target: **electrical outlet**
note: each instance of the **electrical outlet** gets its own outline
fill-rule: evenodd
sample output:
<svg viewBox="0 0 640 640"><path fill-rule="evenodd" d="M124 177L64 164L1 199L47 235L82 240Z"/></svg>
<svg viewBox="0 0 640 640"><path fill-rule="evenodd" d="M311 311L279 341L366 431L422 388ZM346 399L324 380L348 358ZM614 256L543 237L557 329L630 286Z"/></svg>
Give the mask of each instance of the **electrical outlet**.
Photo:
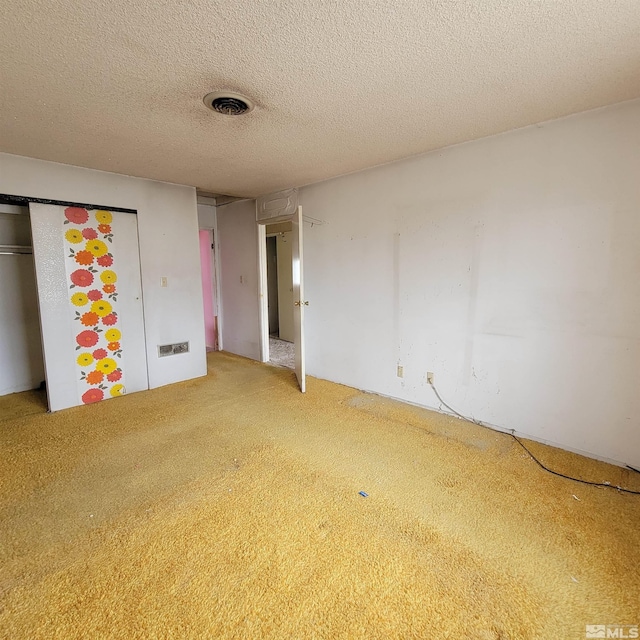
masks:
<svg viewBox="0 0 640 640"><path fill-rule="evenodd" d="M403 378L403 366L401 365L397 365L397 377L402 378Z"/></svg>
<svg viewBox="0 0 640 640"><path fill-rule="evenodd" d="M434 373L432 372L427 372L426 379L427 377L427 383L433 385L434 383Z"/></svg>

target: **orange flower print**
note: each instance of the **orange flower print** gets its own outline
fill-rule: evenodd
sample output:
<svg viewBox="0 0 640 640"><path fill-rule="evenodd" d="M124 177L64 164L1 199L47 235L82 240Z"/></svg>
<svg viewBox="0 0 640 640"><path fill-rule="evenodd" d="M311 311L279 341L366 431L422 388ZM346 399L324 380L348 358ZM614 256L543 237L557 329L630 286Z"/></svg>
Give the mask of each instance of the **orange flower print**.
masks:
<svg viewBox="0 0 640 640"><path fill-rule="evenodd" d="M98 361L96 366L96 370L100 371L105 374L109 374L117 368L117 364L115 360L107 357L102 359Z"/></svg>
<svg viewBox="0 0 640 640"><path fill-rule="evenodd" d="M89 300L88 296L85 293L77 292L71 296L71 300L72 304L79 307L88 304Z"/></svg>
<svg viewBox="0 0 640 640"><path fill-rule="evenodd" d="M103 210L96 210L95 217L98 222L102 224L110 224L112 221L112 216L111 212Z"/></svg>
<svg viewBox="0 0 640 640"><path fill-rule="evenodd" d="M94 359L93 355L87 352L84 352L79 355L77 359L77 364L83 367L88 366L93 363Z"/></svg>
<svg viewBox="0 0 640 640"><path fill-rule="evenodd" d="M82 224L86 223L88 219L88 215L87 211L83 208L75 207L69 207L65 209L65 216L68 221L77 224Z"/></svg>
<svg viewBox="0 0 640 640"><path fill-rule="evenodd" d="M87 242L85 247L87 251L91 252L95 257L100 257L108 253L108 249L106 244L100 240L91 240Z"/></svg>
<svg viewBox="0 0 640 640"><path fill-rule="evenodd" d="M102 299L102 294L99 290L95 289L91 290L87 293L88 300L95 301Z"/></svg>
<svg viewBox="0 0 640 640"><path fill-rule="evenodd" d="M121 369L117 369L107 375L107 380L110 382L115 382L121 379L122 375L122 373Z"/></svg>
<svg viewBox="0 0 640 640"><path fill-rule="evenodd" d="M72 244L76 244L82 242L83 238L82 234L79 230L75 229L70 229L65 233L65 237L68 242Z"/></svg>
<svg viewBox="0 0 640 640"><path fill-rule="evenodd" d="M85 326L89 327L97 325L99 321L99 317L96 313L92 312L87 312L81 316L81 323Z"/></svg>
<svg viewBox="0 0 640 640"><path fill-rule="evenodd" d="M99 300L92 303L91 307L91 311L101 317L108 315L112 312L112 306L108 301L104 300Z"/></svg>
<svg viewBox="0 0 640 640"><path fill-rule="evenodd" d="M114 284L117 280L117 276L115 272L111 270L104 270L100 276L101 281L105 284Z"/></svg>
<svg viewBox="0 0 640 640"><path fill-rule="evenodd" d="M85 330L76 336L76 341L80 347L91 347L96 345L98 341L99 337L95 331L89 330Z"/></svg>
<svg viewBox="0 0 640 640"><path fill-rule="evenodd" d="M104 399L104 392L100 389L94 388L89 390L82 395L82 399L83 403L88 404L100 401Z"/></svg>
<svg viewBox="0 0 640 640"><path fill-rule="evenodd" d="M94 278L93 274L89 271L85 269L78 269L71 274L70 277L71 280L74 285L82 287L86 287L90 286L93 282Z"/></svg>
<svg viewBox="0 0 640 640"><path fill-rule="evenodd" d="M112 342L119 341L121 337L121 332L117 328L113 328L105 332L105 338L108 342Z"/></svg>
<svg viewBox="0 0 640 640"><path fill-rule="evenodd" d="M81 207L67 207L64 212L66 229L64 233L67 250L67 265L77 264L78 268L68 270L69 294L75 319L82 328L75 337L77 371L85 390L81 391L82 403L87 404L98 402L110 397L116 397L125 393L123 370L117 367L122 352L121 331L115 326L119 323L118 314L114 311L118 296L117 291L118 273L113 269L114 259L109 247L114 238L112 227L113 215L109 210L88 211Z"/></svg>
<svg viewBox="0 0 640 640"><path fill-rule="evenodd" d="M87 383L91 385L96 385L101 383L104 377L104 375L101 371L95 370L87 374L86 379Z"/></svg>
<svg viewBox="0 0 640 640"><path fill-rule="evenodd" d="M84 250L80 250L75 256L75 260L78 264L85 265L90 265L93 263L94 257L91 252Z"/></svg>

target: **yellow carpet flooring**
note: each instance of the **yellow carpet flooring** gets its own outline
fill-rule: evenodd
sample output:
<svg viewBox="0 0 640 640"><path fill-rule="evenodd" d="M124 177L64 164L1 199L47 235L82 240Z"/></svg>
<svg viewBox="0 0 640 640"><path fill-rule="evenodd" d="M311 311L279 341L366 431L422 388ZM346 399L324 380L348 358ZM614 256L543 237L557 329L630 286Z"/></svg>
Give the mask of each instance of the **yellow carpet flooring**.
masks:
<svg viewBox="0 0 640 640"><path fill-rule="evenodd" d="M466 422L312 378L306 396L298 393L293 372L221 353L211 353L208 377L47 415L38 391L0 398L0 638L32 638L329 638L584 639L586 624L640 624L640 497L574 483L543 472L509 437ZM528 443L537 456L556 470L639 489L640 475L535 443Z"/></svg>

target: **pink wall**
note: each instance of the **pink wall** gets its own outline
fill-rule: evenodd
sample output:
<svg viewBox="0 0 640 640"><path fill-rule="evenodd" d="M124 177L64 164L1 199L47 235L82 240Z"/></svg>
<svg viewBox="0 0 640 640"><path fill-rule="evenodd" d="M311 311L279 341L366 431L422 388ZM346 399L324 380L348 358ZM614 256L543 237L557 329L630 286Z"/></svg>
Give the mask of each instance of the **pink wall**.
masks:
<svg viewBox="0 0 640 640"><path fill-rule="evenodd" d="M204 305L205 327L205 340L207 348L215 348L216 344L215 325L215 321L213 309L213 290L211 238L211 232L205 229L199 231L199 237L203 299Z"/></svg>

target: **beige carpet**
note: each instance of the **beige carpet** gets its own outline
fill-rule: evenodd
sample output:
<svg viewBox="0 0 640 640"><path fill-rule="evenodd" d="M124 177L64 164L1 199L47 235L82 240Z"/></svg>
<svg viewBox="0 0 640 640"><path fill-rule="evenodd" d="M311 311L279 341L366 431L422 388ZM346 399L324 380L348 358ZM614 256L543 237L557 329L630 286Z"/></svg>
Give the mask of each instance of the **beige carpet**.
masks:
<svg viewBox="0 0 640 640"><path fill-rule="evenodd" d="M432 638L513 639L520 638L583 639L587 624L640 624L640 497L569 482L541 471L510 438L464 422L310 378L306 396L297 392L293 372L213 352L206 378L48 415L34 393L0 398L0 638ZM530 442L535 453L554 468L591 479L640 488L639 475Z"/></svg>

